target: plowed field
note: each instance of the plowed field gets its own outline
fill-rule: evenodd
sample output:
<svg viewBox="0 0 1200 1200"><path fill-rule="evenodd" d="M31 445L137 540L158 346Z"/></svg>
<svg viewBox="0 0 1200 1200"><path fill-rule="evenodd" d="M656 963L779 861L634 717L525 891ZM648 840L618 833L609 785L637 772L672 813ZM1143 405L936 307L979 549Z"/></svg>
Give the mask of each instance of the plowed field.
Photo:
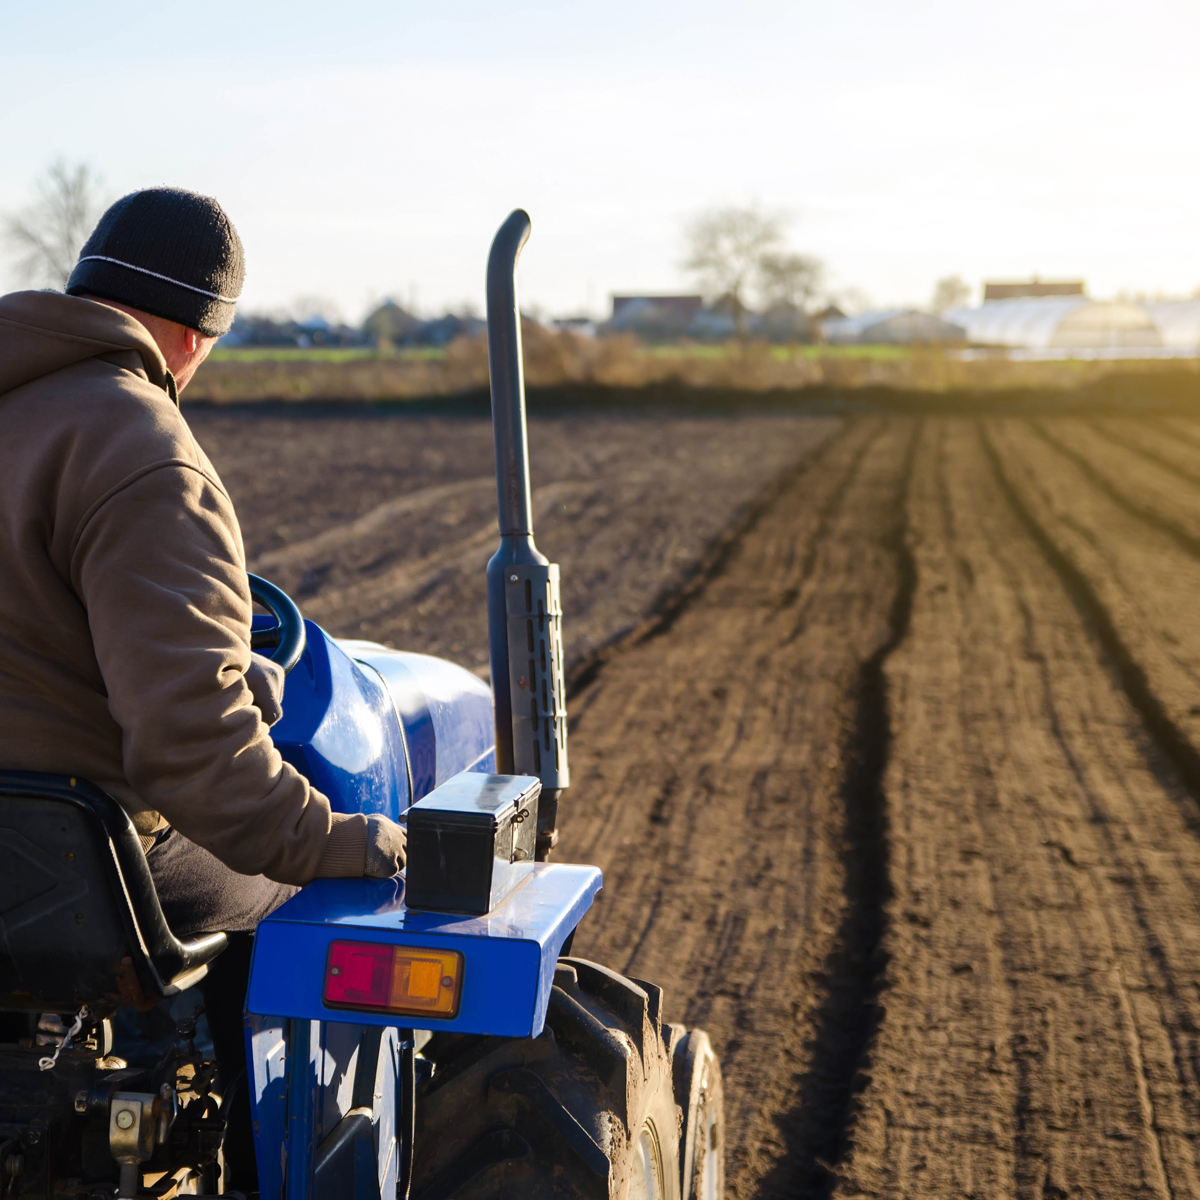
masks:
<svg viewBox="0 0 1200 1200"><path fill-rule="evenodd" d="M739 1197L1200 1197L1200 424L1181 419L870 417L821 422L781 416L570 418L536 424L532 436L543 513L538 541L563 565L576 683L572 698L572 788L560 811L561 858L599 862L607 885L574 950L665 986L668 1018L707 1027L725 1064L731 1193ZM196 424L243 511L252 556L336 632L367 634L470 661L483 640L481 565L492 545L486 423L293 422L295 458L311 464L305 482L254 492L260 417L200 414ZM412 473L385 470L403 446L412 447Z"/></svg>

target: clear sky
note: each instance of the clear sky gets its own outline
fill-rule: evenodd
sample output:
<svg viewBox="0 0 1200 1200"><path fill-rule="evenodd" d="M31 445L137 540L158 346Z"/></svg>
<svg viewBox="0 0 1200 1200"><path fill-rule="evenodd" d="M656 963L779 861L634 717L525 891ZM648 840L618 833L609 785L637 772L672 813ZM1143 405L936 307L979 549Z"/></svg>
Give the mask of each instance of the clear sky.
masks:
<svg viewBox="0 0 1200 1200"><path fill-rule="evenodd" d="M58 155L98 167L111 195L161 182L216 194L236 221L248 251L247 308L272 308L305 294L332 297L352 319L386 293L429 312L470 300L481 310L484 259L492 231L514 205L530 210L535 231L521 263L522 301L549 312L606 311L611 291L677 290L688 283L680 271L680 222L705 206L753 202L791 214L793 244L826 260L835 286L858 288L877 303L927 301L937 277L1084 276L1095 295L1144 290L1189 294L1200 285L1200 5L1193 0L1004 0L745 0L737 5L673 0L388 2L156 1L0 0L0 212L26 203L35 177ZM0 261L0 288L16 282Z"/></svg>

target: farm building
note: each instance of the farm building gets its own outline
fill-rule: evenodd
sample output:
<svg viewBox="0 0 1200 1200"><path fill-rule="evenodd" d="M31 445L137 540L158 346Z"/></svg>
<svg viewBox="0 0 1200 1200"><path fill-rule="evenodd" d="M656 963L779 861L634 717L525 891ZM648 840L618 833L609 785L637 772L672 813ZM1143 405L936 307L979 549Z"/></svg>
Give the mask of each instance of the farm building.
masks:
<svg viewBox="0 0 1200 1200"><path fill-rule="evenodd" d="M918 310L898 308L866 312L855 316L834 318L821 322L825 340L832 344L869 344L942 345L963 344L967 339L967 333L961 325Z"/></svg>
<svg viewBox="0 0 1200 1200"><path fill-rule="evenodd" d="M1147 303L1143 306L1157 326L1164 346L1179 349L1191 349L1200 348L1200 300Z"/></svg>
<svg viewBox="0 0 1200 1200"><path fill-rule="evenodd" d="M985 303L992 300L1038 297L1061 296L1084 296L1085 288L1083 281L1069 281L1059 282L1041 281L1035 276L1032 280L1017 282L985 282L983 299Z"/></svg>
<svg viewBox="0 0 1200 1200"><path fill-rule="evenodd" d="M1163 345L1163 338L1149 312L1142 306L1126 303L1096 301L1077 296L1030 297L985 301L980 307L955 309L946 314L948 318L964 328L971 343L980 346L1044 349L1058 348L1077 349L1156 347Z"/></svg>
<svg viewBox="0 0 1200 1200"><path fill-rule="evenodd" d="M634 333L652 340L671 340L683 335L703 308L703 297L699 295L651 295L647 296L613 295L612 300L613 313L607 328L613 332Z"/></svg>

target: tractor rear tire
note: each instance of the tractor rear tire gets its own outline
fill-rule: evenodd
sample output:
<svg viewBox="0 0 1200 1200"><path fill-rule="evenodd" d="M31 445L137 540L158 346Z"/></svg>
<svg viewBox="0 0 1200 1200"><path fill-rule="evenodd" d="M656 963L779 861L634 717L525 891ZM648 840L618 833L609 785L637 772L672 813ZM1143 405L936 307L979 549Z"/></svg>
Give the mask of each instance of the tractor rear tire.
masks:
<svg viewBox="0 0 1200 1200"><path fill-rule="evenodd" d="M418 1088L412 1197L422 1200L682 1200L679 1150L683 1123L673 1084L672 1052L679 1027L661 1024L662 989L632 981L588 960L565 958L558 963L544 1031L534 1040L435 1034L421 1053L433 1071Z"/></svg>
<svg viewBox="0 0 1200 1200"><path fill-rule="evenodd" d="M680 1154L682 1200L723 1200L725 1180L723 1086L721 1070L707 1035L703 1030L682 1031L673 1048L674 1091L683 1114Z"/></svg>

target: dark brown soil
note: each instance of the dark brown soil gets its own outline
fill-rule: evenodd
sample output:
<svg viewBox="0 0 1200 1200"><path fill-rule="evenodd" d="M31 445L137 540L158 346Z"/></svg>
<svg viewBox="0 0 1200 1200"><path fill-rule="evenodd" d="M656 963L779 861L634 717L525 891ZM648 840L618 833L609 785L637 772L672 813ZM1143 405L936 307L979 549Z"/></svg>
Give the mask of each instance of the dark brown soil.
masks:
<svg viewBox="0 0 1200 1200"><path fill-rule="evenodd" d="M484 566L498 542L491 426L487 417L442 417L383 408L245 406L239 409L189 408L188 417L238 505L251 569L289 590L309 616L339 636L362 637L442 655L487 674ZM640 622L662 593L678 587L701 560L708 546L778 474L836 429L837 421L773 415L663 417L598 412L534 418L529 424L537 543L562 569L568 663L573 664Z"/></svg>
<svg viewBox="0 0 1200 1200"><path fill-rule="evenodd" d="M600 863L607 885L574 950L666 987L668 1018L707 1027L725 1064L731 1194L741 1197L1200 1197L1200 425L1183 420L862 417L841 422L760 415L679 418L594 415L543 419L532 430L542 545L563 564L573 661L609 644L571 697L573 787L562 805L560 858ZM330 627L483 663L482 566L494 540L487 424L440 419L200 413L191 414L243 511L252 558ZM738 535L713 554L714 539L732 527Z"/></svg>

